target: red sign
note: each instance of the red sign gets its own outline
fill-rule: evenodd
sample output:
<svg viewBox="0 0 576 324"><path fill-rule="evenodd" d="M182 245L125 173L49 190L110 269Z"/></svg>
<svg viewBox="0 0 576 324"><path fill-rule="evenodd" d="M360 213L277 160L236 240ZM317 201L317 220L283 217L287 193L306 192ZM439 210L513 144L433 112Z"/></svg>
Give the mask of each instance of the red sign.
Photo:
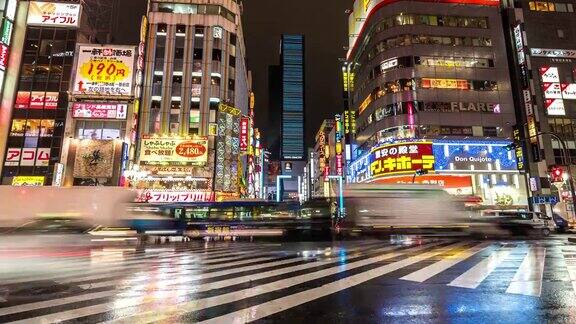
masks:
<svg viewBox="0 0 576 324"><path fill-rule="evenodd" d="M9 47L3 44L0 44L0 69L5 70L7 67L8 63Z"/></svg>
<svg viewBox="0 0 576 324"><path fill-rule="evenodd" d="M195 142L183 142L185 143L178 144L176 147L176 154L183 157L190 158L196 158L201 156L205 154L206 152L206 148L205 146Z"/></svg>
<svg viewBox="0 0 576 324"><path fill-rule="evenodd" d="M128 107L127 104L107 103L85 103L75 102L72 107L73 117L76 118L101 119L126 119L127 115L127 111Z"/></svg>
<svg viewBox="0 0 576 324"><path fill-rule="evenodd" d="M342 154L337 154L336 157L336 165L337 175L343 175L343 159Z"/></svg>
<svg viewBox="0 0 576 324"><path fill-rule="evenodd" d="M5 166L16 166L20 165L25 166L48 166L50 158L50 148L8 148L5 162Z"/></svg>
<svg viewBox="0 0 576 324"><path fill-rule="evenodd" d="M247 117L241 117L240 122L240 148L242 151L246 151L249 144L249 140L248 136L249 132L249 125L250 119Z"/></svg>
<svg viewBox="0 0 576 324"><path fill-rule="evenodd" d="M370 170L371 176L375 178L388 175L412 173L420 169L430 171L434 170L434 163L435 159L433 153L432 142L409 142L407 143L400 143L385 145L372 149L370 160Z"/></svg>
<svg viewBox="0 0 576 324"><path fill-rule="evenodd" d="M51 92L35 91L31 92L25 91L19 91L17 94L16 101L14 107L28 109L26 108L35 109L56 109L58 104L59 92Z"/></svg>

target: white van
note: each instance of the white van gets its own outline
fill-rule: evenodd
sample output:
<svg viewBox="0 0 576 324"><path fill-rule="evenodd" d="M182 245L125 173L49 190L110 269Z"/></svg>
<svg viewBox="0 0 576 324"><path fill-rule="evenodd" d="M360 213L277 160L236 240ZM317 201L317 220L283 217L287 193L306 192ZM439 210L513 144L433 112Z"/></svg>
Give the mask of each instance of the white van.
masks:
<svg viewBox="0 0 576 324"><path fill-rule="evenodd" d="M519 210L486 210L481 212L480 216L473 221L476 229L484 227L485 230L490 226L495 226L501 230L506 231L510 234L516 235L539 234L547 236L555 229L555 224L552 218L540 212L535 212Z"/></svg>

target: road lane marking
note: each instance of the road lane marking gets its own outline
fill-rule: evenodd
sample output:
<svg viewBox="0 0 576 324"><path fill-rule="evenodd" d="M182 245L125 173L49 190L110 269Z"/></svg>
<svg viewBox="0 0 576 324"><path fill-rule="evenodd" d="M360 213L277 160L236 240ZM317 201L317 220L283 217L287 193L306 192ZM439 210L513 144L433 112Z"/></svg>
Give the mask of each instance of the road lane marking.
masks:
<svg viewBox="0 0 576 324"><path fill-rule="evenodd" d="M121 294L122 290L111 289L106 291L91 293L39 302L12 306L4 308L0 308L0 316L43 308L58 306L76 302L87 301L100 298L111 297ZM280 257L271 257L245 260L222 264L209 265L202 268L202 270L211 270L223 267L236 266L248 263L271 260L281 258ZM157 281L150 284L150 272L143 272L134 274L143 277L144 285L137 282L132 284L132 288L138 285L149 294L150 286L156 284ZM347 250L349 255L356 252L367 253L372 253L373 246L363 246L356 248ZM232 281L223 280L228 284L220 284L221 287L243 282L248 279L253 279L254 275L242 276L241 279L236 278ZM179 271L168 274L170 275L163 280L170 284L182 277ZM270 271L259 274L265 277L280 273L285 269L290 269L290 267L277 270L273 273ZM214 277L215 272L195 276L195 280L210 277ZM208 287L215 287L216 283L200 285L198 289L209 290ZM303 260L307 257L305 257L290 259L294 262ZM318 262L310 262L309 265L319 266L323 264ZM80 286L84 288L96 288L87 284ZM127 300L131 298L123 297L117 299ZM225 273L229 270L223 270L218 273ZM268 266L270 262L261 264ZM236 268L243 272L243 268ZM186 293L190 292L187 289Z"/></svg>
<svg viewBox="0 0 576 324"><path fill-rule="evenodd" d="M417 282L423 282L436 275L461 262L486 249L491 243L486 242L477 245L467 250L462 251L453 256L449 258L446 258L405 276L400 278L401 280L405 280Z"/></svg>
<svg viewBox="0 0 576 324"><path fill-rule="evenodd" d="M316 288L311 289L243 309L218 317L201 322L202 323L244 323L254 321L271 315L297 306L338 292L358 285L370 280L380 277L389 273L403 268L438 255L462 245L462 243L456 243L456 244L414 256L354 275L327 284ZM150 321L145 322L150 324Z"/></svg>
<svg viewBox="0 0 576 324"><path fill-rule="evenodd" d="M480 285L480 283L486 279L490 273L494 271L499 264L506 259L506 257L511 253L511 248L505 248L498 251L493 252L490 256L483 260L448 284L450 286L475 289Z"/></svg>
<svg viewBox="0 0 576 324"><path fill-rule="evenodd" d="M526 295L539 297L541 293L546 253L546 249L542 247L531 247L516 272L505 293Z"/></svg>
<svg viewBox="0 0 576 324"><path fill-rule="evenodd" d="M296 277L296 281L291 278L283 279L266 284L230 293L192 301L184 303L178 302L179 298L174 298L175 302L169 303L167 297L163 295L163 306L168 310L160 312L168 317L180 312L186 307L197 307L201 305L216 304L240 300L249 296L243 297L247 291L258 292L257 294L264 294L269 287L280 287L284 285L293 286L300 280L321 277L334 273L345 271L351 267L355 267L406 254L435 246L442 243L434 243L381 255L381 256L354 262L356 266L348 264L339 265L327 269L330 271L321 271L311 272L316 275L301 275ZM158 306L149 298L154 296L150 291L143 290L139 296L118 297L112 302L95 305L26 319L20 323L35 322L46 322L63 321L112 311L116 314L121 314L123 309L139 306L140 310L136 314L140 317L148 317L158 312ZM220 282L215 282L197 286L185 290L186 294L229 286L239 282L234 278ZM275 271L267 271L259 275L247 276L243 277L241 282L252 281L254 277L261 278L296 271L295 269L307 269L301 266L291 267ZM346 256L327 262L318 261L307 264L310 268L317 267L328 264L341 262L355 256ZM392 250L397 246L388 246L379 250ZM128 323L141 322L137 319L128 318ZM135 315L132 311L124 316L130 316Z"/></svg>

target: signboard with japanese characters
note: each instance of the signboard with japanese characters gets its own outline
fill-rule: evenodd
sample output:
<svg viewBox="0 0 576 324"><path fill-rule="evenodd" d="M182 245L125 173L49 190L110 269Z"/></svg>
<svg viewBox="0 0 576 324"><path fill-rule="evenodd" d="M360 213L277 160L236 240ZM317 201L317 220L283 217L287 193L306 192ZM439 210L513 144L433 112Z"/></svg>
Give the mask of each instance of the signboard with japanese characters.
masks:
<svg viewBox="0 0 576 324"><path fill-rule="evenodd" d="M43 186L45 181L45 177L43 176L15 176L12 180L11 186Z"/></svg>
<svg viewBox="0 0 576 324"><path fill-rule="evenodd" d="M148 139L142 139L140 153L140 161L146 163L175 162L188 162L196 164L206 164L208 157L208 139L202 136L201 138L189 139L152 138Z"/></svg>
<svg viewBox="0 0 576 324"><path fill-rule="evenodd" d="M127 111L128 107L127 104L109 103L93 103L75 102L72 107L72 113L74 118L99 119L126 119L127 115Z"/></svg>
<svg viewBox="0 0 576 324"><path fill-rule="evenodd" d="M560 58L576 58L576 50L562 49L555 49L535 48L531 48L529 53L533 56L543 57Z"/></svg>
<svg viewBox="0 0 576 324"><path fill-rule="evenodd" d="M201 202L214 201L214 193L211 191L185 191L181 192L175 191L164 191L144 190L139 192L137 198L137 202L160 203L173 203L196 202Z"/></svg>
<svg viewBox="0 0 576 324"><path fill-rule="evenodd" d="M48 2L30 1L27 19L27 25L57 27L78 27L81 13L81 4Z"/></svg>
<svg viewBox="0 0 576 324"><path fill-rule="evenodd" d="M7 166L48 166L50 158L50 148L8 148L4 165Z"/></svg>
<svg viewBox="0 0 576 324"><path fill-rule="evenodd" d="M250 119L247 117L244 117L244 116L240 118L240 135L239 140L240 140L239 144L241 152L242 151L246 151L248 147L249 143L249 131Z"/></svg>
<svg viewBox="0 0 576 324"><path fill-rule="evenodd" d="M562 116L566 115L564 103L562 99L544 99L544 102L546 110L547 115L554 116Z"/></svg>
<svg viewBox="0 0 576 324"><path fill-rule="evenodd" d="M34 91L31 92L27 91L18 91L16 99L14 106L15 108L32 109L56 109L58 104L59 94L58 92L54 92Z"/></svg>
<svg viewBox="0 0 576 324"><path fill-rule="evenodd" d="M72 94L77 95L127 96L132 96L134 89L134 75L136 51L136 47L132 46L106 45L99 46L89 45L79 45L77 50L78 56Z"/></svg>
<svg viewBox="0 0 576 324"><path fill-rule="evenodd" d="M563 82L561 85L562 94L562 98L565 99L572 100L576 100L576 83L564 84Z"/></svg>
<svg viewBox="0 0 576 324"><path fill-rule="evenodd" d="M432 142L416 142L412 143L399 143L381 146L373 149L370 154L370 170L371 178L377 178L383 176L398 174L413 173L417 170L421 169L430 171L434 171L434 157L432 149Z"/></svg>
<svg viewBox="0 0 576 324"><path fill-rule="evenodd" d="M551 83L556 83L560 82L560 79L557 67L540 67L539 70L542 82Z"/></svg>
<svg viewBox="0 0 576 324"><path fill-rule="evenodd" d="M561 99L562 97L560 83L547 83L545 81L542 85L544 93L544 97L547 99Z"/></svg>

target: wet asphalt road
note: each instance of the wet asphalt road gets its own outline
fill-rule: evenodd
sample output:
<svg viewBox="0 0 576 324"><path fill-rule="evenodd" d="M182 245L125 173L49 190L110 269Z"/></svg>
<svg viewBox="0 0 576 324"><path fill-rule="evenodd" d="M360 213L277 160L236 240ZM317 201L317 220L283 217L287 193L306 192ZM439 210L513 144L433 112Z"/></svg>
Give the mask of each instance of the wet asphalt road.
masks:
<svg viewBox="0 0 576 324"><path fill-rule="evenodd" d="M371 239L329 242L190 242L182 244L96 247L84 246L54 248L40 246L35 249L0 246L0 322L45 323L98 323L102 322L131 323L176 323L189 322L240 323L253 321L267 323L519 323L576 323L576 245L567 242L567 235L538 240L480 241L463 239L409 240L398 242Z"/></svg>

